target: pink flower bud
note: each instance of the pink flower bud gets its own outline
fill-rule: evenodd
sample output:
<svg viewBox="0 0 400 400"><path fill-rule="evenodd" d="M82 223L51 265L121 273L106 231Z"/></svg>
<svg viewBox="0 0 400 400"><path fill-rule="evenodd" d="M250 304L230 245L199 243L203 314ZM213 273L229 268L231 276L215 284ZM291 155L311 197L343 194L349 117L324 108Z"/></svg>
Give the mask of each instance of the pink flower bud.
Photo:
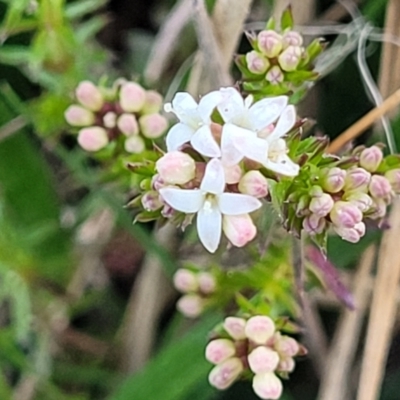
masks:
<svg viewBox="0 0 400 400"><path fill-rule="evenodd" d="M242 247L252 240L256 237L257 230L251 218L248 214L244 214L240 215L224 215L223 220L223 229L224 233L228 239L234 246L238 247Z"/></svg>
<svg viewBox="0 0 400 400"><path fill-rule="evenodd" d="M98 111L102 108L104 101L103 96L99 88L89 81L82 81L78 86L75 91L76 97L79 102L85 107L93 111Z"/></svg>
<svg viewBox="0 0 400 400"><path fill-rule="evenodd" d="M355 225L361 222L363 217L362 213L357 206L349 202L339 201L335 203L333 208L330 213L330 218L334 225L338 228L354 228Z"/></svg>
<svg viewBox="0 0 400 400"><path fill-rule="evenodd" d="M172 207L168 205L164 205L163 210L162 208L161 215L165 218L172 218L176 213L176 212Z"/></svg>
<svg viewBox="0 0 400 400"><path fill-rule="evenodd" d="M273 372L278 365L279 361L279 356L277 352L267 347L263 346L259 346L254 349L248 356L248 360L250 368L255 374L259 374L269 372Z"/></svg>
<svg viewBox="0 0 400 400"><path fill-rule="evenodd" d="M115 128L116 124L116 121L117 117L116 113L110 111L105 114L103 118L103 123L105 127L111 129Z"/></svg>
<svg viewBox="0 0 400 400"><path fill-rule="evenodd" d="M240 179L238 188L240 192L258 198L262 198L268 196L268 180L258 171L254 170L248 172Z"/></svg>
<svg viewBox="0 0 400 400"><path fill-rule="evenodd" d="M156 162L156 168L162 180L170 184L184 184L192 180L195 176L196 166L195 162L188 154L178 151L173 151L168 153L167 153Z"/></svg>
<svg viewBox="0 0 400 400"><path fill-rule="evenodd" d="M273 335L275 331L275 325L272 319L266 316L260 316L255 316L250 318L247 322L245 328L245 333L247 338L251 340L257 344L265 344Z"/></svg>
<svg viewBox="0 0 400 400"><path fill-rule="evenodd" d="M280 398L283 391L283 387L281 382L279 378L272 372L267 372L269 373L256 374L253 379L253 389L256 394L262 399L269 400L275 400Z"/></svg>
<svg viewBox="0 0 400 400"><path fill-rule="evenodd" d="M300 347L297 341L294 339L288 336L283 335L279 335L279 336L275 342L274 345L275 350L279 353L280 356L285 357L293 357L297 355L299 353Z"/></svg>
<svg viewBox="0 0 400 400"><path fill-rule="evenodd" d="M64 114L66 120L70 125L75 126L81 127L86 126L91 126L94 122L94 116L92 112L80 106L76 105L72 105L67 108Z"/></svg>
<svg viewBox="0 0 400 400"><path fill-rule="evenodd" d="M303 38L298 32L294 31L288 31L290 32L286 32L283 36L283 45L285 48L289 46L294 46L298 47L302 46L303 42Z"/></svg>
<svg viewBox="0 0 400 400"><path fill-rule="evenodd" d="M281 358L276 370L280 372L291 372L294 370L295 366L295 362L293 358L292 357L289 357L285 358Z"/></svg>
<svg viewBox="0 0 400 400"><path fill-rule="evenodd" d="M236 317L227 317L224 321L223 326L226 332L235 340L241 340L246 339L245 328L246 324L246 320Z"/></svg>
<svg viewBox="0 0 400 400"><path fill-rule="evenodd" d="M289 46L279 55L278 60L279 64L282 69L282 70L287 71L287 72L296 70L297 67L301 59L302 53L302 51L300 47L296 46Z"/></svg>
<svg viewBox="0 0 400 400"><path fill-rule="evenodd" d="M373 201L371 197L365 193L356 191L355 192L351 192L347 195L343 196L343 199L355 205L359 208L362 213L366 212L370 209L373 204Z"/></svg>
<svg viewBox="0 0 400 400"><path fill-rule="evenodd" d="M142 113L145 114L149 114L158 113L161 109L163 101L163 99L161 95L157 92L152 90L148 90L150 91L146 91L145 102L142 109Z"/></svg>
<svg viewBox="0 0 400 400"><path fill-rule="evenodd" d="M263 74L266 72L270 65L269 61L263 55L256 51L252 51L246 54L246 59L247 67L249 71L255 74Z"/></svg>
<svg viewBox="0 0 400 400"><path fill-rule="evenodd" d="M159 193L155 191L149 191L142 196L141 201L143 208L147 211L155 211L161 208L163 205L160 199Z"/></svg>
<svg viewBox="0 0 400 400"><path fill-rule="evenodd" d="M145 103L146 99L146 91L138 84L134 82L125 82L121 87L119 95L120 105L123 110L127 112L137 112L141 110Z"/></svg>
<svg viewBox="0 0 400 400"><path fill-rule="evenodd" d="M178 269L175 273L173 277L173 282L176 289L182 293L193 292L197 291L198 287L198 285L197 278L195 273L187 269Z"/></svg>
<svg viewBox="0 0 400 400"><path fill-rule="evenodd" d="M394 170L390 170L385 173L385 177L390 183L395 193L399 194L400 192L400 169L392 169Z"/></svg>
<svg viewBox="0 0 400 400"><path fill-rule="evenodd" d="M266 77L265 79L273 85L276 85L284 81L284 75L280 67L276 65L275 65L267 72Z"/></svg>
<svg viewBox="0 0 400 400"><path fill-rule="evenodd" d="M145 143L143 139L137 135L133 136L131 136L126 139L124 145L125 150L129 153L138 154L144 151L145 149Z"/></svg>
<svg viewBox="0 0 400 400"><path fill-rule="evenodd" d="M165 132L168 127L168 123L165 117L161 115L156 113L157 114L149 114L141 116L139 120L139 123L142 134L146 137L150 139L154 139L159 137Z"/></svg>
<svg viewBox="0 0 400 400"><path fill-rule="evenodd" d="M229 166L223 165L225 180L227 184L234 184L238 183L241 178L243 173L242 168L238 165Z"/></svg>
<svg viewBox="0 0 400 400"><path fill-rule="evenodd" d="M239 358L233 357L214 367L210 373L208 378L210 385L220 390L226 389L233 384L243 371L243 364Z"/></svg>
<svg viewBox="0 0 400 400"><path fill-rule="evenodd" d="M361 222L357 224L352 228L345 228L333 226L335 231L342 239L352 243L357 243L360 239L365 233L365 223Z"/></svg>
<svg viewBox="0 0 400 400"><path fill-rule="evenodd" d="M124 135L129 136L138 134L139 130L139 128L135 115L131 114L123 113L118 119L117 124L118 128Z"/></svg>
<svg viewBox="0 0 400 400"><path fill-rule="evenodd" d="M308 234L312 235L319 234L323 232L326 226L326 221L324 218L319 216L315 214L312 214L305 217L302 224L303 228Z"/></svg>
<svg viewBox="0 0 400 400"><path fill-rule="evenodd" d="M369 185L369 191L372 196L372 197L377 198L386 199L390 198L392 191L392 187L389 181L385 177L378 175L373 175L371 178Z"/></svg>
<svg viewBox="0 0 400 400"><path fill-rule="evenodd" d="M107 146L109 141L106 130L100 127L90 127L88 128L84 128L79 131L78 140L79 145L85 150L90 152L94 152L98 151Z"/></svg>
<svg viewBox="0 0 400 400"><path fill-rule="evenodd" d="M201 293L208 295L214 293L216 288L216 281L214 277L211 273L206 272L203 272L199 273L197 278L199 286Z"/></svg>
<svg viewBox="0 0 400 400"><path fill-rule="evenodd" d="M372 146L372 147L364 149L361 153L359 162L360 166L370 172L375 172L378 168L383 158L383 154L382 150L378 147L376 146Z"/></svg>
<svg viewBox="0 0 400 400"><path fill-rule="evenodd" d="M373 204L371 208L368 213L368 218L374 219L378 219L383 218L386 214L387 210L387 206L386 202L382 199L377 198L373 200Z"/></svg>
<svg viewBox="0 0 400 400"><path fill-rule="evenodd" d="M329 194L323 193L321 196L312 198L310 202L309 208L311 212L320 217L324 217L329 214L329 213L333 207L334 203L334 201L330 195Z"/></svg>
<svg viewBox="0 0 400 400"><path fill-rule="evenodd" d="M346 175L344 189L347 191L358 189L359 190L366 190L370 180L371 176L369 172L362 168L353 168L348 170Z"/></svg>
<svg viewBox="0 0 400 400"><path fill-rule="evenodd" d="M204 308L204 300L200 296L193 294L189 294L181 297L178 301L176 305L177 309L185 316L189 318L196 318L203 312Z"/></svg>
<svg viewBox="0 0 400 400"><path fill-rule="evenodd" d="M235 355L236 351L234 342L228 339L217 339L213 340L207 345L205 353L206 359L210 362L214 364L219 364L230 358Z"/></svg>
<svg viewBox="0 0 400 400"><path fill-rule="evenodd" d="M276 32L272 30L261 31L258 35L258 47L260 51L268 57L271 58L278 56L282 49L282 37Z"/></svg>
<svg viewBox="0 0 400 400"><path fill-rule="evenodd" d="M346 171L336 167L331 168L324 168L321 172L321 180L320 184L324 190L330 193L336 193L343 189L345 183Z"/></svg>

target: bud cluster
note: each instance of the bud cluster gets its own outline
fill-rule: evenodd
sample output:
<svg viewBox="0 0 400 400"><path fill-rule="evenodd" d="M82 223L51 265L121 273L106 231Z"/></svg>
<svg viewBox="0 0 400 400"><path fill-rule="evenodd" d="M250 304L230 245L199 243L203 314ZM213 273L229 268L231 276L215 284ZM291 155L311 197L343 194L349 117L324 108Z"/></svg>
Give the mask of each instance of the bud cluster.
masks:
<svg viewBox="0 0 400 400"><path fill-rule="evenodd" d="M259 315L247 319L236 317L227 317L223 324L224 333L219 337L210 341L206 349L206 359L216 366L209 373L209 383L218 389L223 390L230 386L243 375L253 375L253 390L262 399L280 399L283 390L282 383L277 375L285 377L294 370L295 364L294 357L305 354L306 350L293 338L283 335L278 331L272 319L267 316Z"/></svg>
<svg viewBox="0 0 400 400"><path fill-rule="evenodd" d="M142 153L146 148L146 140L159 138L166 130L168 126L166 118L159 113L162 105L162 98L160 94L151 90L147 91L137 83L119 80L112 89L99 87L89 81L82 81L75 90L76 99L79 103L69 106L65 112L65 118L70 125L79 128L78 135L78 143L85 150L91 152L97 152L107 147L112 142L124 149L128 153Z"/></svg>

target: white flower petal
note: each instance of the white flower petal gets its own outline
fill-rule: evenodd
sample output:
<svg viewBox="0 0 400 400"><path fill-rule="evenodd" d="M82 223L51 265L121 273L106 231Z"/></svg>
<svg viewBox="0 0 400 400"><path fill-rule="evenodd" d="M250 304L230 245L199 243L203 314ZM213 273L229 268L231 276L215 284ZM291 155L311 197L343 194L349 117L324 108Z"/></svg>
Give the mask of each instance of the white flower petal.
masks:
<svg viewBox="0 0 400 400"><path fill-rule="evenodd" d="M205 125L198 129L197 132L192 136L191 143L194 149L198 151L201 154L208 157L221 157L221 151L219 147L212 134L210 127Z"/></svg>
<svg viewBox="0 0 400 400"><path fill-rule="evenodd" d="M282 137L283 136L292 129L295 124L296 120L296 111L294 105L288 105L282 113L279 119L275 128L267 138L267 141L271 142L272 141Z"/></svg>
<svg viewBox="0 0 400 400"><path fill-rule="evenodd" d="M247 112L244 105L244 101L241 95L236 89L230 87L228 88L221 88L220 91L223 98L221 102L218 106L218 109L222 117L225 122L232 122L237 121L242 119L243 114Z"/></svg>
<svg viewBox="0 0 400 400"><path fill-rule="evenodd" d="M288 102L288 96L277 96L279 97L267 98L259 101L254 104L249 110L249 121L251 122L253 130L259 131L265 128L272 123L279 117L286 106Z"/></svg>
<svg viewBox="0 0 400 400"><path fill-rule="evenodd" d="M209 252L214 253L218 247L221 238L222 222L222 217L220 212L216 206L213 207L200 209L197 215L197 227L198 235L200 240L204 246Z"/></svg>
<svg viewBox="0 0 400 400"><path fill-rule="evenodd" d="M224 165L229 166L236 165L242 160L243 156L242 152L236 148L234 144L235 132L242 129L232 124L225 124L223 127L221 141L221 146L222 160ZM239 131L239 136L241 135L241 131Z"/></svg>
<svg viewBox="0 0 400 400"><path fill-rule="evenodd" d="M183 123L191 126L192 128L197 129L200 122L201 124L201 119L198 113L198 106L196 102L190 94L182 92L177 93L172 101L172 107L171 111L175 113L179 119Z"/></svg>
<svg viewBox="0 0 400 400"><path fill-rule="evenodd" d="M192 137L195 131L189 126L182 123L178 123L171 128L168 133L166 139L167 151L173 151L179 149L183 144L189 141Z"/></svg>
<svg viewBox="0 0 400 400"><path fill-rule="evenodd" d="M219 197L218 202L221 213L227 215L235 215L246 214L254 211L262 206L262 203L257 199L249 195L242 194L236 193L222 193Z"/></svg>
<svg viewBox="0 0 400 400"><path fill-rule="evenodd" d="M160 188L159 192L164 200L164 201L174 209L186 213L194 213L198 211L203 206L204 202L204 193L200 190L187 190L176 188L170 187Z"/></svg>
<svg viewBox="0 0 400 400"><path fill-rule="evenodd" d="M267 169L271 170L279 174L292 177L293 176L297 176L299 172L300 166L295 163L286 155L279 157L279 161L275 162L268 160L267 161L264 165Z"/></svg>
<svg viewBox="0 0 400 400"><path fill-rule="evenodd" d="M215 158L208 162L206 167L204 176L200 186L201 190L208 193L218 194L222 193L225 187L225 181L224 170L221 161Z"/></svg>
<svg viewBox="0 0 400 400"><path fill-rule="evenodd" d="M260 163L264 163L268 156L269 143L266 140L255 137L249 137L245 138L241 137L235 137L234 140L234 144L237 149L241 151L244 156L252 160L256 161Z"/></svg>
<svg viewBox="0 0 400 400"><path fill-rule="evenodd" d="M210 117L214 109L222 100L222 94L218 91L213 91L202 97L199 103L198 107L198 111L199 115L203 121L203 122L207 123L210 121Z"/></svg>

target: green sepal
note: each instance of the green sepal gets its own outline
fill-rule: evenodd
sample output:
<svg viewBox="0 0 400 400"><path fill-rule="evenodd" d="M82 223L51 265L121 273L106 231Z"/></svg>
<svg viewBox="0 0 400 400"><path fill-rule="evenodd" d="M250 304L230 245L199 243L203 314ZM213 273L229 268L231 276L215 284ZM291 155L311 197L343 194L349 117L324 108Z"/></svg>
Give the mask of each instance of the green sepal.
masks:
<svg viewBox="0 0 400 400"><path fill-rule="evenodd" d="M318 73L314 71L302 70L298 70L294 71L285 73L285 80L292 82L296 85L299 85L306 81L312 81L318 79L319 75Z"/></svg>
<svg viewBox="0 0 400 400"><path fill-rule="evenodd" d="M259 50L258 45L257 35L253 32L248 31L244 31L245 35L250 44L253 49Z"/></svg>
<svg viewBox="0 0 400 400"><path fill-rule="evenodd" d="M148 177L152 177L155 173L155 163L152 161L144 161L140 162L128 162L126 165L129 170L134 173Z"/></svg>
<svg viewBox="0 0 400 400"><path fill-rule="evenodd" d="M274 17L272 17L267 21L265 29L268 30L275 30L276 28L276 21Z"/></svg>
<svg viewBox="0 0 400 400"><path fill-rule="evenodd" d="M327 255L327 245L328 235L327 230L324 230L322 233L314 235L310 235L312 240L318 247L325 256Z"/></svg>
<svg viewBox="0 0 400 400"><path fill-rule="evenodd" d="M156 210L158 211L144 211L136 215L134 219L134 223L141 222L141 223L145 223L150 222L156 220L161 217L160 210Z"/></svg>
<svg viewBox="0 0 400 400"><path fill-rule="evenodd" d="M131 200L125 205L125 208L136 208L141 207L141 204L142 194L135 197Z"/></svg>
<svg viewBox="0 0 400 400"><path fill-rule="evenodd" d="M384 158L378 168L376 172L380 173L384 173L390 170L400 168L400 155L394 154L393 155L389 155Z"/></svg>
<svg viewBox="0 0 400 400"><path fill-rule="evenodd" d="M282 14L281 19L281 30L283 31L288 30L292 30L294 26L294 22L292 12L290 4L284 11Z"/></svg>
<svg viewBox="0 0 400 400"><path fill-rule="evenodd" d="M309 44L305 50L308 60L308 64L314 61L317 56L323 51L326 46L326 45L321 42L322 39L315 39Z"/></svg>

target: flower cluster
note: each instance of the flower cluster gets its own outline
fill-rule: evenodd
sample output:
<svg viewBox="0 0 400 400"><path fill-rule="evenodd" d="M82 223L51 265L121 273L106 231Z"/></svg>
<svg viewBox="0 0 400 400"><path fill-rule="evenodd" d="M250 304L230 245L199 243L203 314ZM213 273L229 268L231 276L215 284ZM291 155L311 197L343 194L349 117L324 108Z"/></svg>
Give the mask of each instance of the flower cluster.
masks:
<svg viewBox="0 0 400 400"><path fill-rule="evenodd" d="M195 318L199 316L207 305L209 298L216 290L216 282L215 278L211 273L203 271L194 271L185 268L181 268L176 271L173 278L174 285L177 290L184 294L177 302L177 308L184 316L191 318Z"/></svg>
<svg viewBox="0 0 400 400"><path fill-rule="evenodd" d="M247 319L235 317L227 317L223 324L224 331L220 338L210 341L206 349L206 357L208 361L215 365L209 375L209 381L212 386L222 390L227 388L243 375L253 374L253 388L256 394L262 399L279 399L283 390L281 381L277 375L285 377L295 368L294 356L306 354L305 349L299 345L297 341L290 337L281 334L276 328L272 319L267 316L258 315Z"/></svg>
<svg viewBox="0 0 400 400"><path fill-rule="evenodd" d="M78 134L78 143L85 151L96 152L101 150L112 144L121 147L126 153L142 153L146 148L146 140L160 137L166 130L168 126L166 118L159 113L163 101L160 94L151 90L147 91L137 83L119 80L112 89L98 87L89 81L84 81L79 84L75 91L76 98L79 104L72 104L65 112L65 118L70 125L80 128Z"/></svg>
<svg viewBox="0 0 400 400"><path fill-rule="evenodd" d="M167 152L155 164L156 173L152 180L151 190L142 196L142 205L149 211L153 212L157 210L165 217L180 221L183 226L188 222L187 218L182 222L182 216L191 218L197 213L197 229L200 240L208 251L215 252L220 242L222 229L232 245L242 247L256 236L256 228L249 214L261 207L260 200L268 195L268 184L265 175L272 174L277 179L283 176L293 177L299 173L299 166L288 157L288 150L284 137L295 126L296 116L294 107L288 104L288 99L285 95L266 99L254 103L251 95L244 100L235 88L223 88L203 96L198 105L188 93L178 93L170 104L165 105L166 110L174 112L179 119L179 123L172 127L166 136Z"/></svg>

